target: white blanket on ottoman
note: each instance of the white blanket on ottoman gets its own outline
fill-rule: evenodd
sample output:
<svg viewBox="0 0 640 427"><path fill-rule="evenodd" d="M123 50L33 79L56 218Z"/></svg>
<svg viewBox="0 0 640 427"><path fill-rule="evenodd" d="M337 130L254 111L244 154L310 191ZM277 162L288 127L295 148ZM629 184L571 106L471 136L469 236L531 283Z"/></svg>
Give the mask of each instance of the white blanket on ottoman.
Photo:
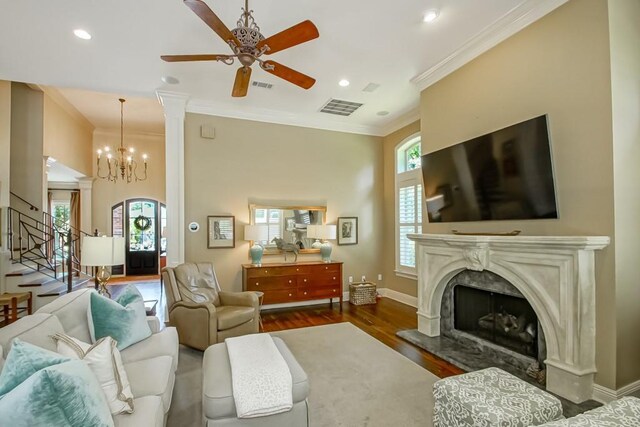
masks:
<svg viewBox="0 0 640 427"><path fill-rule="evenodd" d="M225 339L231 367L233 394L238 418L252 418L271 415L288 411L293 407L292 386L292 377L287 364L274 343L272 337L268 334L255 334Z"/></svg>

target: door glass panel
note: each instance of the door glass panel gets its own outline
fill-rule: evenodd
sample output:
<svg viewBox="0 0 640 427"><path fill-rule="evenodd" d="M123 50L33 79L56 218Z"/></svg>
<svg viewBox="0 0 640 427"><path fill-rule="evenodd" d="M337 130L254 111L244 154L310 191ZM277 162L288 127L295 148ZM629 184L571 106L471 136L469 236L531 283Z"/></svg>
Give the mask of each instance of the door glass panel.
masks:
<svg viewBox="0 0 640 427"><path fill-rule="evenodd" d="M112 208L112 236L124 236L124 207L122 203Z"/></svg>
<svg viewBox="0 0 640 427"><path fill-rule="evenodd" d="M160 243L160 255L165 257L166 253L167 242L166 239L166 228L167 224L166 209L165 205L161 205L160 212L161 210L160 219L161 222L160 227L161 238Z"/></svg>
<svg viewBox="0 0 640 427"><path fill-rule="evenodd" d="M152 252L156 250L156 204L149 201L134 201L129 203L129 251L134 252L147 251Z"/></svg>

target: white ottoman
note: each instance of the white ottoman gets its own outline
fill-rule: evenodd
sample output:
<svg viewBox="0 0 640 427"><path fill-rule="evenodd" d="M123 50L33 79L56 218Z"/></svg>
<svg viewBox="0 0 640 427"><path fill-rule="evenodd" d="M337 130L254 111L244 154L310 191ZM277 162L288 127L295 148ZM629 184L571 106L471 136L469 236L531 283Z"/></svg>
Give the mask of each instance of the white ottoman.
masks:
<svg viewBox="0 0 640 427"><path fill-rule="evenodd" d="M203 411L204 423L205 427L240 426L281 427L308 427L308 414L307 399L309 392L309 384L306 374L286 345L279 337L273 337L273 341L288 365L293 380L293 408L287 412L269 416L246 419L238 419L232 389L231 367L225 342L210 346L204 353L203 366Z"/></svg>
<svg viewBox="0 0 640 427"><path fill-rule="evenodd" d="M486 427L497 426L522 427L535 426L563 418L561 403L557 398L497 368L489 368L483 370L464 374L440 380L435 383L433 392L435 401L434 427Z"/></svg>

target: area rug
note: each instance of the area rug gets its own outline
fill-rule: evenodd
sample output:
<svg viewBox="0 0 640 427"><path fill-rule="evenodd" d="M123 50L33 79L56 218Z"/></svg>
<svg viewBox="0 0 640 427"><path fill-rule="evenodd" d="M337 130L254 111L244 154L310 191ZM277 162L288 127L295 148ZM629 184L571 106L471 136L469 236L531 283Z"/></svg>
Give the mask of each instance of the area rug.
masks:
<svg viewBox="0 0 640 427"><path fill-rule="evenodd" d="M343 426L347 427L406 426L431 426L433 406L432 387L437 377L350 323L335 324L283 331L271 334L283 339L308 375L310 384L309 408L310 412L310 425L314 427ZM201 372L202 353L181 346L179 363L173 400L167 425L171 427L201 425Z"/></svg>

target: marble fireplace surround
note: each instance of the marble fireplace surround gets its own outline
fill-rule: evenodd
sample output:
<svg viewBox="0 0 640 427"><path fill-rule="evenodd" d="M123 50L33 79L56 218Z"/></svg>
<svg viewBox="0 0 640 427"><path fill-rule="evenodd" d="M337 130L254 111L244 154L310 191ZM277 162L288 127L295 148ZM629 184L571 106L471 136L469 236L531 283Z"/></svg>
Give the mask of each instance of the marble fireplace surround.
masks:
<svg viewBox="0 0 640 427"><path fill-rule="evenodd" d="M595 368L595 251L605 248L611 240L605 236L481 236L438 234L414 234L407 237L416 242L416 257L418 273L418 331L430 337L440 336L440 313L443 294L447 284L456 274L466 269L478 271L488 270L508 280L524 295L536 313L545 335L547 350L547 390L575 402L579 403L592 398Z"/></svg>

